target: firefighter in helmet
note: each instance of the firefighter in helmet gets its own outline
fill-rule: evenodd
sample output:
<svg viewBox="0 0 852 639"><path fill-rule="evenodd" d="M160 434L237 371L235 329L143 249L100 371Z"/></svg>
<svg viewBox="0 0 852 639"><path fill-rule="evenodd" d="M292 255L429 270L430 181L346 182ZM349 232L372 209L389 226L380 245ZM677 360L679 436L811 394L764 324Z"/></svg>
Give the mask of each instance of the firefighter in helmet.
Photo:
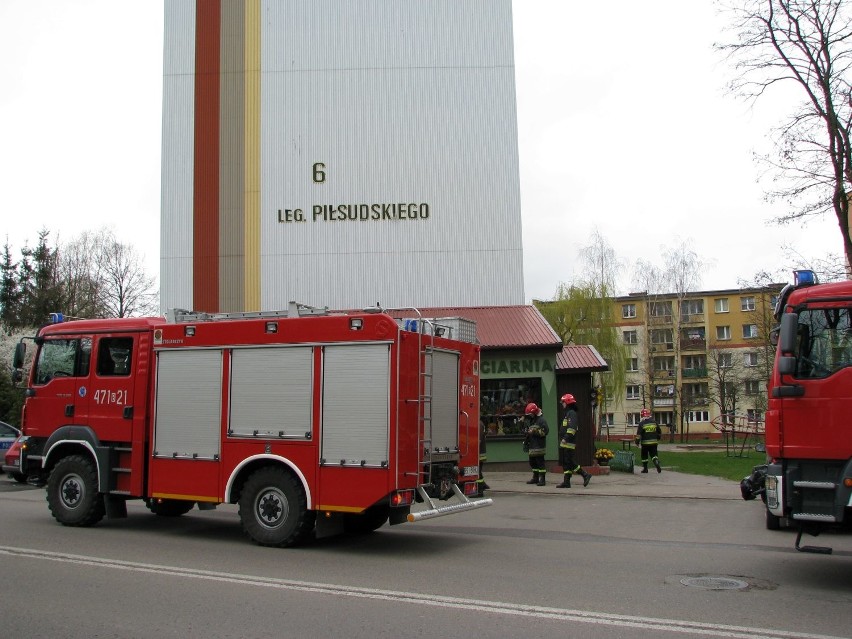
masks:
<svg viewBox="0 0 852 639"><path fill-rule="evenodd" d="M655 422L649 409L643 408L640 413L640 421L637 427L637 433L635 437L636 444L640 444L641 454L641 460L643 468L642 473L648 473L648 462L650 458L658 473L662 472L658 457L658 445L661 435L661 429Z"/></svg>
<svg viewBox="0 0 852 639"><path fill-rule="evenodd" d="M576 434L579 428L579 419L577 411L577 402L572 394L565 394L560 399L562 406L565 411L559 430L559 460L563 470L563 480L561 484L557 484L556 488L570 488L571 476L575 473L580 473L583 478L583 487L589 484L591 477L574 459L574 453L576 446Z"/></svg>
<svg viewBox="0 0 852 639"><path fill-rule="evenodd" d="M541 486L546 486L546 468L545 464L546 438L549 432L549 428L540 408L535 403L531 402L526 405L525 412L526 423L525 430L524 448L528 453L530 466L532 470L532 478L525 483Z"/></svg>

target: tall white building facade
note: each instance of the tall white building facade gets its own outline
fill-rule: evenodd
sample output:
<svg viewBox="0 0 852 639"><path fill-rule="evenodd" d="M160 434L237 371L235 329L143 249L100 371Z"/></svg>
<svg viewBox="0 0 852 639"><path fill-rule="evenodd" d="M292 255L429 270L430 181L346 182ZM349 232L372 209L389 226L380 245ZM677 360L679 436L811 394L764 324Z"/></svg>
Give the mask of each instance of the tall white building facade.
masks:
<svg viewBox="0 0 852 639"><path fill-rule="evenodd" d="M247 311L285 307L290 300L332 308L424 306L478 306L524 303L511 0L424 0L416 2L366 0L355 3L326 0L167 0L165 15L161 271L161 306L210 311Z"/></svg>

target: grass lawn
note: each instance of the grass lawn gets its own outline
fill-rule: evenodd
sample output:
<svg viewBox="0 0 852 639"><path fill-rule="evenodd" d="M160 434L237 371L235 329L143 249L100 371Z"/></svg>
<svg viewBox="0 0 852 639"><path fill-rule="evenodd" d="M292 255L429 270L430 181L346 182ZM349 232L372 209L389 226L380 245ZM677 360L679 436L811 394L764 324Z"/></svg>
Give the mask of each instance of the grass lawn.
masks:
<svg viewBox="0 0 852 639"><path fill-rule="evenodd" d="M723 447L718 451L672 452L668 451L660 451L659 458L662 466L678 472L711 476L731 480L738 482L751 473L754 466L765 463L766 459L765 453L759 453L750 449L745 450L742 457L734 456L740 453L739 449L730 451L730 457ZM613 451L622 449L618 443L618 448L613 446L613 442L598 442L595 448L608 448ZM641 465L638 447L633 447L634 458L637 465Z"/></svg>

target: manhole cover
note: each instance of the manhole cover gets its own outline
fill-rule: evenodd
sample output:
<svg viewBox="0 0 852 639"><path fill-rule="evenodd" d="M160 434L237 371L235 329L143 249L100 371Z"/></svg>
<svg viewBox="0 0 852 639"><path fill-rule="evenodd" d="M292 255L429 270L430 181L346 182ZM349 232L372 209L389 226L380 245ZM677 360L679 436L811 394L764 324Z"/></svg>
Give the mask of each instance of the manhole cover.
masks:
<svg viewBox="0 0 852 639"><path fill-rule="evenodd" d="M691 587L714 590L736 590L748 588L749 584L742 580L725 577L719 577L705 576L703 577L694 577L684 578L680 580L681 584Z"/></svg>

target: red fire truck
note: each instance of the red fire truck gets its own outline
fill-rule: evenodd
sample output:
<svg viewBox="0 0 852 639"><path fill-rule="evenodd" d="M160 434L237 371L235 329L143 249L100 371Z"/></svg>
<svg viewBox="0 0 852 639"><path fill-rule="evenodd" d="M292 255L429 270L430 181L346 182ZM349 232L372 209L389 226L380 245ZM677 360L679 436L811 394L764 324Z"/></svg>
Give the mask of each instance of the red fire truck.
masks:
<svg viewBox="0 0 852 639"><path fill-rule="evenodd" d="M752 483L765 499L767 528L776 529L785 524L798 527L796 549L801 551L831 553L830 547L799 546L803 532L815 535L826 529L847 527L852 516L852 358L852 281L818 284L813 271L796 271L793 284L782 289L774 315L780 323L775 361L769 387L768 407L765 423L766 447L769 463L757 472Z"/></svg>
<svg viewBox="0 0 852 639"><path fill-rule="evenodd" d="M222 503L238 504L241 525L250 538L261 545L284 546L338 533L372 531L387 522L397 524L489 506L491 499L468 499L477 495L479 428L479 350L472 327L473 341L463 341L452 334L463 318L398 320L378 307L358 312L337 312L291 303L287 311L229 314L170 311L166 317L67 321L39 329L21 418L24 437L4 464L46 488L48 505L55 519L66 526L91 526L105 517L126 517L129 499L142 499L154 514L178 517L194 508L211 509ZM24 340L15 351L16 378L20 381L26 353Z"/></svg>

